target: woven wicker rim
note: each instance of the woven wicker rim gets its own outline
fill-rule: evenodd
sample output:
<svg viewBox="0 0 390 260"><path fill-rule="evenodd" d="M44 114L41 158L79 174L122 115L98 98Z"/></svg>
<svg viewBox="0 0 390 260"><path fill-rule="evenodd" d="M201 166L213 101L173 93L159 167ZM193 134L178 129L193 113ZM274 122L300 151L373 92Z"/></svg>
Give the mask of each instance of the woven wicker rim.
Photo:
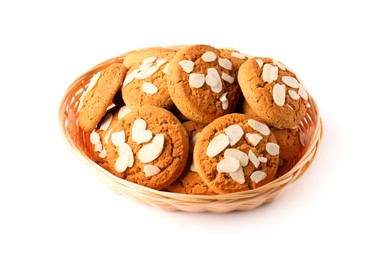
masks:
<svg viewBox="0 0 390 260"><path fill-rule="evenodd" d="M123 62L124 57L127 53L105 61L97 65L76 79L67 89L61 102L59 110L59 121L61 128L61 132L74 155L87 166L87 168L112 190L132 199L166 210L181 210L191 212L200 212L205 211L217 213L223 213L235 210L251 210L265 203L270 202L279 197L282 190L302 176L314 160L316 156L323 137L322 120L319 114L317 105L313 98L309 96L309 100L310 107L305 117L298 126L304 135L305 147L301 154L295 159L290 161L290 170L282 176L267 184L256 189L240 192L228 194L210 195L195 195L181 194L163 191L154 190L119 178L99 166L90 159L92 151L92 147L89 141L89 133L84 132L78 127L77 116L77 111L79 100L82 94L86 90L86 85L94 74L102 70L109 65L116 62Z"/></svg>

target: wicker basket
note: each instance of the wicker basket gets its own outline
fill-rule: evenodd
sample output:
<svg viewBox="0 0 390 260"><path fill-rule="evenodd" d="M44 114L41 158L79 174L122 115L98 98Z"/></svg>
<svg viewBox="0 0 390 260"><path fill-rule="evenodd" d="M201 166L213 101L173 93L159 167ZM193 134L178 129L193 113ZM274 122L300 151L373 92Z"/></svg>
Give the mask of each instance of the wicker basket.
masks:
<svg viewBox="0 0 390 260"><path fill-rule="evenodd" d="M168 210L179 210L191 212L201 212L205 211L217 213L223 213L238 210L251 210L265 203L275 200L280 194L282 190L302 176L307 170L313 161L316 155L320 144L322 140L322 123L317 106L313 98L309 97L310 108L299 126L303 134L305 147L301 154L287 165L288 171L280 177L269 183L257 189L228 194L212 195L190 195L154 190L119 178L110 173L99 166L90 159L93 149L89 139L89 133L83 131L79 128L77 118L77 110L80 98L92 76L114 62L122 62L124 58L125 54L115 58L105 61L97 65L74 81L67 90L60 105L59 114L59 120L61 127L62 134L70 148L76 157L86 164L93 174L95 175L112 190L125 196L161 209Z"/></svg>

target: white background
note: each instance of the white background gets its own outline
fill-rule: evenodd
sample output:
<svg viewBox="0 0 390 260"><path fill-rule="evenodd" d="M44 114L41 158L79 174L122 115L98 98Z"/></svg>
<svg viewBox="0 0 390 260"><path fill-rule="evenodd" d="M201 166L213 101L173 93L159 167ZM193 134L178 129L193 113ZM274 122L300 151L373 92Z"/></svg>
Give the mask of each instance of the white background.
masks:
<svg viewBox="0 0 390 260"><path fill-rule="evenodd" d="M0 6L0 76L1 149L0 208L0 259L166 259L357 259L389 259L390 216L389 211L389 143L388 132L390 83L389 14L384 1L210 1L98 1L84 2L83 1L1 1ZM62 96L74 79L101 61L140 47L203 43L219 47L234 47L250 54L280 59L299 74L318 103L324 122L324 140L317 158L304 177L286 189L278 201L248 212L235 212L223 215L204 213L166 212L112 193L75 158L60 135L57 113Z"/></svg>

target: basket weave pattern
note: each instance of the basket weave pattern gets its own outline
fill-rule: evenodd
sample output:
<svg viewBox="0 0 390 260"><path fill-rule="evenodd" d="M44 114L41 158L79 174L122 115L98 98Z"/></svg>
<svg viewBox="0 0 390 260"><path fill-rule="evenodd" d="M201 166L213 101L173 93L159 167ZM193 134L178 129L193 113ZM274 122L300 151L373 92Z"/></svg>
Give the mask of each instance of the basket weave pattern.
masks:
<svg viewBox="0 0 390 260"><path fill-rule="evenodd" d="M309 96L309 102L310 106L305 117L301 122L299 126L304 138L305 147L301 154L294 159L290 161L288 167L290 170L280 177L269 183L256 189L236 193L215 195L195 195L181 194L163 191L154 190L119 178L110 173L99 166L90 159L93 151L93 148L89 140L89 134L79 128L77 118L77 111L80 98L93 75L115 62L122 62L125 54L115 58L105 61L97 65L74 81L67 90L60 105L59 114L59 119L62 134L70 148L76 157L86 164L88 169L112 190L132 199L166 210L181 210L191 212L198 212L207 211L217 213L223 213L235 210L251 210L265 203L270 202L277 198L285 187L295 181L303 175L314 160L322 140L322 122L315 101Z"/></svg>

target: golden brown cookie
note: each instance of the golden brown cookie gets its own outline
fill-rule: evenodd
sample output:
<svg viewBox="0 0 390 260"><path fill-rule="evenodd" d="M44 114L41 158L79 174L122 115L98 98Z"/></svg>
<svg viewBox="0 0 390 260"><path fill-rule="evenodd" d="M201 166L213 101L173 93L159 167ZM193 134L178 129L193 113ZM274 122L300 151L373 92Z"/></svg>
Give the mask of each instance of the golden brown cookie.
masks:
<svg viewBox="0 0 390 260"><path fill-rule="evenodd" d="M78 116L78 122L80 127L85 131L91 131L96 128L97 124L99 123L106 113L107 108L113 103L113 98L121 86L124 78L126 74L127 68L121 64L117 63L113 63L101 72L92 77L87 90L84 93L80 103L80 108Z"/></svg>
<svg viewBox="0 0 390 260"><path fill-rule="evenodd" d="M294 158L299 155L303 148L302 139L301 133L298 127L296 127L292 129L283 129L271 128L271 131L274 135L280 147L280 152L279 157L284 160L290 160Z"/></svg>
<svg viewBox="0 0 390 260"><path fill-rule="evenodd" d="M238 75L238 80L243 94L249 105L262 120L271 126L279 128L290 128L298 124L303 118L307 109L307 105L308 93L304 86L290 69L280 62L269 58L251 58L241 65Z"/></svg>
<svg viewBox="0 0 390 260"><path fill-rule="evenodd" d="M194 45L179 50L171 61L168 73L168 88L172 99L177 107L185 117L193 121L206 124L221 116L234 111L239 99L240 93L236 77L237 73L232 63L229 59L220 56L220 50L206 45Z"/></svg>
<svg viewBox="0 0 390 260"><path fill-rule="evenodd" d="M166 79L169 65L169 63L175 54L175 51L171 49L161 48L147 48L131 52L126 55L124 59L123 64L128 68L128 72L124 81L122 89L122 97L127 106L153 105L165 108L172 107L173 103L168 91Z"/></svg>
<svg viewBox="0 0 390 260"><path fill-rule="evenodd" d="M167 110L154 106L144 106L140 107L131 107L132 111L116 122L111 131L108 144L106 145L107 155L105 159L105 163L100 163L100 165L117 176L126 180L158 190L164 189L177 179L185 167L188 155L189 144L187 132L176 117Z"/></svg>
<svg viewBox="0 0 390 260"><path fill-rule="evenodd" d="M194 150L194 161L200 176L206 183L210 187L217 193L228 193L242 191L259 187L273 180L277 170L279 158L279 147L276 143L276 139L270 131L268 126L245 115L236 113L223 116L215 120L204 128L197 141Z"/></svg>
<svg viewBox="0 0 390 260"><path fill-rule="evenodd" d="M193 149L197 139L205 125L191 121L187 121L182 124L186 130L189 136L190 144L190 151L186 167L184 171L176 181L165 189L172 192L188 194L207 195L212 195L217 194L211 190L200 177L195 166L193 162Z"/></svg>

